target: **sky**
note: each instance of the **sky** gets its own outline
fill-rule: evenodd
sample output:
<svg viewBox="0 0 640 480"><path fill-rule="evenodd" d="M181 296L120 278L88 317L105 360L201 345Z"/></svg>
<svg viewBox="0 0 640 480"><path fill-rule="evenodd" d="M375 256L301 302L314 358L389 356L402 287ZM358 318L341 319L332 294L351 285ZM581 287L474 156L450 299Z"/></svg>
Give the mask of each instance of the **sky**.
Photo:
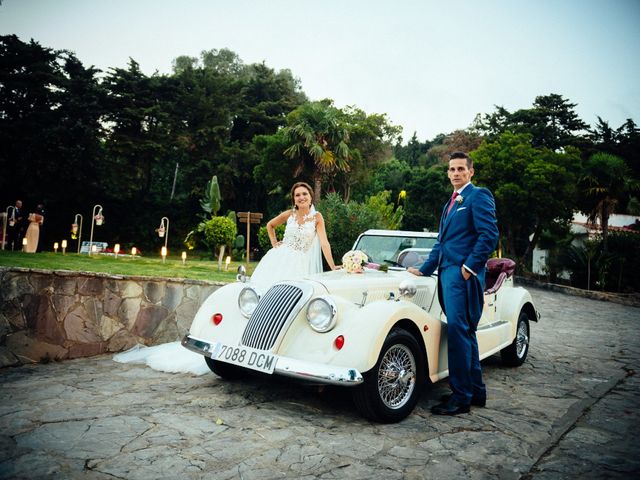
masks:
<svg viewBox="0 0 640 480"><path fill-rule="evenodd" d="M311 100L333 99L338 107L352 105L371 113L386 113L392 124L402 126L405 143L416 132L420 141L470 126L477 114L492 113L498 105L510 111L531 107L536 96L556 93L578 105L574 108L582 120L593 126L599 116L616 129L629 117L640 124L640 0L217 0L0 0L0 35L15 34L24 42L33 39L45 47L72 50L84 65L106 70L112 67L126 67L130 57L137 61L145 74L170 74L173 59L181 55L198 56L205 50L227 48L237 53L245 64L264 62L274 70L289 69L301 82L302 89Z"/></svg>

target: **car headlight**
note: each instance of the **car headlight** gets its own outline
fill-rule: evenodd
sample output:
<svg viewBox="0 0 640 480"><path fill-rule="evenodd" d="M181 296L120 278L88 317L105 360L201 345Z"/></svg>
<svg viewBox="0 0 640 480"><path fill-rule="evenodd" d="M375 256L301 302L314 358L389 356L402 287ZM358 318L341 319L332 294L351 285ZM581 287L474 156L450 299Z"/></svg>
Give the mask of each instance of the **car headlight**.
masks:
<svg viewBox="0 0 640 480"><path fill-rule="evenodd" d="M330 331L335 326L336 320L337 308L333 300L327 297L318 297L310 302L307 308L306 313L307 319L312 329L318 332L323 333Z"/></svg>
<svg viewBox="0 0 640 480"><path fill-rule="evenodd" d="M260 299L260 295L256 289L252 287L245 287L240 293L238 299L238 305L241 312L247 318L251 316L255 310Z"/></svg>

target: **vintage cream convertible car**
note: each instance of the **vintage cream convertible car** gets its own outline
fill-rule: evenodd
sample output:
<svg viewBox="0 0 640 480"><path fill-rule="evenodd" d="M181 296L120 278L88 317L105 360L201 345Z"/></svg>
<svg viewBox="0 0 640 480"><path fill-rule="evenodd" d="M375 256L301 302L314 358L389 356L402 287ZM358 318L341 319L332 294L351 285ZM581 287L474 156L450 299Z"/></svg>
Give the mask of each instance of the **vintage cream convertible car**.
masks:
<svg viewBox="0 0 640 480"><path fill-rule="evenodd" d="M439 304L436 277L417 277L406 271L406 267L421 263L436 241L436 233L422 232L368 230L358 238L353 248L365 252L372 262L389 265L389 272L366 268L363 273L349 273L339 270L278 283L263 292L241 273L238 281L217 289L202 305L182 343L186 348L203 355L211 370L223 378L238 378L250 370L272 375L282 375L313 383L339 385L351 388L355 404L362 415L378 422L397 422L411 413L427 380L434 382L447 377L447 322ZM500 352L506 365L517 366L524 362L528 352L530 336L529 322L539 319L530 294L523 288L513 286L514 263L507 259L491 259L488 265L484 312L477 331L481 359Z"/></svg>

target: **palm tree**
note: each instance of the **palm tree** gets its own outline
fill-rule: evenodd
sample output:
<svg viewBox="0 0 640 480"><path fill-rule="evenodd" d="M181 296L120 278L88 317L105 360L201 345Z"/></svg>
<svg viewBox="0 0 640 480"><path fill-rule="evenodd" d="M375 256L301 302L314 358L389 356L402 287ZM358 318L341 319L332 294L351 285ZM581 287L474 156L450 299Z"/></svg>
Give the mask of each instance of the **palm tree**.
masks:
<svg viewBox="0 0 640 480"><path fill-rule="evenodd" d="M332 105L330 100L311 102L302 105L290 113L287 118L287 126L282 129L288 146L283 153L288 157L298 162L293 174L294 179L305 172L311 176L316 197L320 198L323 176L338 171L349 171L349 162L351 155L348 144L349 136L347 127L340 118L340 111Z"/></svg>
<svg viewBox="0 0 640 480"><path fill-rule="evenodd" d="M607 252L608 221L618 202L627 198L629 192L635 188L629 168L621 157L607 153L599 152L590 156L585 165L585 173L581 179L581 183L589 206L588 214L590 221L594 222L598 217L600 220L602 231L603 250Z"/></svg>

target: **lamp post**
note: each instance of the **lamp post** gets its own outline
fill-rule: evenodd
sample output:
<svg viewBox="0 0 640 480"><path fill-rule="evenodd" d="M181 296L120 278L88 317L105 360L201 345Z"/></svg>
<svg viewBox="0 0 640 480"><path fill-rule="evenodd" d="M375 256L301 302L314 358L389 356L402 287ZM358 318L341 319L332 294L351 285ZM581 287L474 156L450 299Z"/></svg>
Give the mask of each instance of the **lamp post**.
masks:
<svg viewBox="0 0 640 480"><path fill-rule="evenodd" d="M74 222L72 225L72 237L77 236L78 244L77 251L78 255L80 253L82 232L83 217L81 214L77 213L74 218ZM79 223L78 221L79 218Z"/></svg>
<svg viewBox="0 0 640 480"><path fill-rule="evenodd" d="M165 241L164 245L165 249L166 249L168 241L169 229L169 220L167 216L161 218L161 222L159 227L157 231L160 238L164 237Z"/></svg>
<svg viewBox="0 0 640 480"><path fill-rule="evenodd" d="M23 237L22 242L22 251L25 252L26 252L27 242L28 244L27 238L25 237Z"/></svg>
<svg viewBox="0 0 640 480"><path fill-rule="evenodd" d="M114 246L114 250L115 258L117 259L120 249L120 244L115 244Z"/></svg>
<svg viewBox="0 0 640 480"><path fill-rule="evenodd" d="M61 246L63 255L67 254L66 253L67 244L67 240L65 239L61 241Z"/></svg>
<svg viewBox="0 0 640 480"><path fill-rule="evenodd" d="M54 242L54 252L57 253L57 251L59 247L59 246L58 242Z"/></svg>
<svg viewBox="0 0 640 480"><path fill-rule="evenodd" d="M187 254L184 250L181 255L182 260L182 264L184 265L186 264Z"/></svg>
<svg viewBox="0 0 640 480"><path fill-rule="evenodd" d="M2 250L6 249L5 248L6 238L6 233L7 221L9 222L9 226L12 227L15 225L15 206L8 206L6 209L6 214L4 220L3 218L3 223ZM12 209L11 218L9 215L9 210ZM13 243L12 245L12 251L13 249Z"/></svg>
<svg viewBox="0 0 640 480"><path fill-rule="evenodd" d="M89 255L91 255L94 250L93 239L94 223L99 226L103 224L104 217L102 213L103 207L97 203L93 208L92 213L92 220L90 238L90 242ZM98 208L97 213L95 212Z"/></svg>
<svg viewBox="0 0 640 480"><path fill-rule="evenodd" d="M167 254L167 248L162 246L161 253L163 263L164 265L165 261Z"/></svg>

